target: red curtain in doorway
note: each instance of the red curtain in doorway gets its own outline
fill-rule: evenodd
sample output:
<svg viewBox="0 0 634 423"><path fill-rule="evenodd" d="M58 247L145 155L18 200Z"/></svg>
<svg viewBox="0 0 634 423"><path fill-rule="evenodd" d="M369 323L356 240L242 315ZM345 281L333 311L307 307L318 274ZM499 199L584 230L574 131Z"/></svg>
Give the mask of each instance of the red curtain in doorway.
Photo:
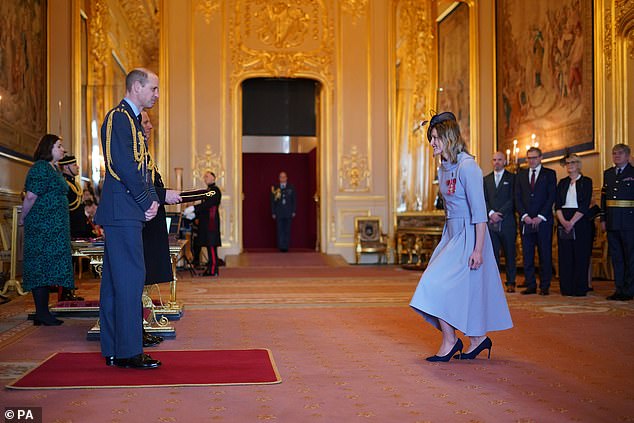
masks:
<svg viewBox="0 0 634 423"><path fill-rule="evenodd" d="M291 249L302 250L314 250L316 241L317 229L316 205L313 199L316 189L316 148L309 153L243 153L243 190L244 194L242 223L243 227L243 246L246 251L271 250L276 249L276 236L275 223L271 216L270 201L271 186L277 183L279 172L283 170L287 172L290 184L294 185L296 192L296 217L293 221L292 226Z"/></svg>

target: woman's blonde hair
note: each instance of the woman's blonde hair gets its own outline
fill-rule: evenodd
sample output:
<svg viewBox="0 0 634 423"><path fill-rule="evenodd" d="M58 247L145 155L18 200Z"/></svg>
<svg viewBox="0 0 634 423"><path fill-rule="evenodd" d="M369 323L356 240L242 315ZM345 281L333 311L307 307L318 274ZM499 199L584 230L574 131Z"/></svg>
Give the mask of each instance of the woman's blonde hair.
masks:
<svg viewBox="0 0 634 423"><path fill-rule="evenodd" d="M565 168L567 162L576 162L578 165L580 171L582 167L582 161L580 156L574 153L570 153L565 156L562 160L562 164Z"/></svg>
<svg viewBox="0 0 634 423"><path fill-rule="evenodd" d="M461 136L459 124L454 120L446 120L433 126L432 129L436 129L438 137L443 141L443 148L446 158L452 163L456 163L458 154L462 152L469 154L467 145L466 144Z"/></svg>

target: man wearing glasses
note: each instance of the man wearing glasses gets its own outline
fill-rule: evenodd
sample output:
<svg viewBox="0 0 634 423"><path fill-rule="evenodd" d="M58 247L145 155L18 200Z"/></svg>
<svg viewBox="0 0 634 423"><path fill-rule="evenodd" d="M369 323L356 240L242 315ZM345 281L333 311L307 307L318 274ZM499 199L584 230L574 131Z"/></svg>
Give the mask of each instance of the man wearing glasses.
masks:
<svg viewBox="0 0 634 423"><path fill-rule="evenodd" d="M516 177L516 187L515 192L516 208L520 217L520 230L522 242L525 283L526 289L520 293L524 295L537 294L535 271L535 247L537 247L540 265L540 295L548 295L552 276L552 244L553 218L553 206L555 201L557 180L555 171L541 166L542 152L539 148L531 147L527 152L528 169L521 170Z"/></svg>

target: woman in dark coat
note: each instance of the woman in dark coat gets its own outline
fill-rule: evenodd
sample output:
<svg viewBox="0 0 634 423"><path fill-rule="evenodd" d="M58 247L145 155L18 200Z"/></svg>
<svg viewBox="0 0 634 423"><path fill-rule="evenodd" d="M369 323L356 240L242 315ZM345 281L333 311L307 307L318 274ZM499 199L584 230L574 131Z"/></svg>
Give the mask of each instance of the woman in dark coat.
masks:
<svg viewBox="0 0 634 423"><path fill-rule="evenodd" d="M592 222L589 216L589 211L592 194L592 180L581 174L581 158L575 154L569 154L562 161L568 173L567 177L561 179L558 184L556 194L555 209L558 222L558 257L561 294L567 296L585 296L588 289L588 270L592 249Z"/></svg>
<svg viewBox="0 0 634 423"><path fill-rule="evenodd" d="M34 321L35 325L56 326L64 323L51 314L48 305L50 285L74 290L74 281L71 254L70 229L67 192L68 186L57 164L64 156L65 152L61 140L57 135L47 134L42 137L34 155L35 162L28 172L25 184L26 195L24 199L20 221L24 229L23 287L32 293L36 309Z"/></svg>
<svg viewBox="0 0 634 423"><path fill-rule="evenodd" d="M197 252L202 247L207 247L209 259L207 269L203 276L219 276L218 266L219 258L218 260L217 248L221 245L220 222L219 208L221 201L221 194L220 190L215 183L216 176L213 172L207 171L204 176L204 180L212 194L199 204L195 206L196 217L199 221L196 242Z"/></svg>

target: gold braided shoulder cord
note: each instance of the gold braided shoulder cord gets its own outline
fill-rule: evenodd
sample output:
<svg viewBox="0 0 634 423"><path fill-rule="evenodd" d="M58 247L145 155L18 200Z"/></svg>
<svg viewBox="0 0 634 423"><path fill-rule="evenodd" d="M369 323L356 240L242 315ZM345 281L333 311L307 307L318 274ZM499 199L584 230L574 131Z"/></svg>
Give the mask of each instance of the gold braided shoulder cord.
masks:
<svg viewBox="0 0 634 423"><path fill-rule="evenodd" d="M146 162L148 166L152 171L154 175L155 165L146 147L145 142L139 142L140 139L144 139L142 131L136 132L136 126L133 119L130 115L124 108L120 107L112 110L107 118L106 137L106 154L107 156L106 163L108 171L117 181L120 181L120 177L116 174L112 168L111 144L113 116L115 112L123 112L129 119L132 137L133 149L133 158L138 164L137 169L140 171Z"/></svg>
<svg viewBox="0 0 634 423"><path fill-rule="evenodd" d="M69 204L69 209L72 211L76 210L79 206L81 202L82 192L80 187L74 182L72 182L68 180L66 180L67 183L72 192L75 193L76 197L74 201L73 202Z"/></svg>

